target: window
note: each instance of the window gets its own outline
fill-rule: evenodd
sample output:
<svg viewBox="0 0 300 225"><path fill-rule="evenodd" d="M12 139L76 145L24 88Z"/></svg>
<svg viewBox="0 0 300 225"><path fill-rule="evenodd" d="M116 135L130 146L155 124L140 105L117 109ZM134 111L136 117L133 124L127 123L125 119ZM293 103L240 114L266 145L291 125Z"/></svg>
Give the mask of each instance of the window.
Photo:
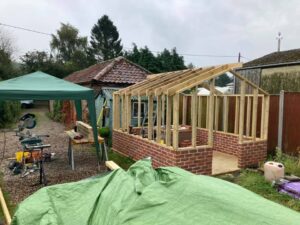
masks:
<svg viewBox="0 0 300 225"><path fill-rule="evenodd" d="M138 102L133 102L133 117L138 117ZM141 117L144 117L146 108L145 105L145 103L143 102L141 102Z"/></svg>

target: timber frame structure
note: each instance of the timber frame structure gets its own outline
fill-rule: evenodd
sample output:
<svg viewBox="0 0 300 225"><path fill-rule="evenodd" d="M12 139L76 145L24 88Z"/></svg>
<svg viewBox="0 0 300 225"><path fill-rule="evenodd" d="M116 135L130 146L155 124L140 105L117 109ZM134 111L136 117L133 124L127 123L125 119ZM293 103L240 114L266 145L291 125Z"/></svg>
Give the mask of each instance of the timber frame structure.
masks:
<svg viewBox="0 0 300 225"><path fill-rule="evenodd" d="M213 149L220 145L226 148L226 141L220 144L216 137L216 133L220 133L220 135L235 136L238 145L242 145L246 148L247 144L251 144L261 142L265 144L268 134L269 94L233 70L242 66L239 64L226 64L222 65L177 71L150 75L149 78L141 82L113 93L113 102L114 106L113 115L113 127L116 140L113 139L113 149L120 152L121 151L115 142L120 141L116 132L130 135L139 136L139 141L143 140L156 146L168 149L172 151L182 151L191 150L201 151L201 149ZM240 94L224 94L218 91L215 87L215 79L225 73L229 73L239 80L240 89ZM131 114L132 109L131 98L136 95L138 102L138 127L131 127ZM148 122L146 126L142 124L141 109L141 98L148 97ZM242 159L244 153L233 151L239 157L239 167L243 167L257 162L254 160L247 162ZM210 92L209 96L198 96L198 87L207 88ZM181 136L189 129L189 136L182 140ZM229 111L234 117L234 121L229 119ZM265 152L261 154L260 161L266 154L266 148ZM121 152L134 158L139 158L127 153ZM230 102L235 109L230 111ZM201 134L201 130L205 132L206 138ZM189 169L194 172L199 173L199 171ZM219 140L224 139L220 137Z"/></svg>

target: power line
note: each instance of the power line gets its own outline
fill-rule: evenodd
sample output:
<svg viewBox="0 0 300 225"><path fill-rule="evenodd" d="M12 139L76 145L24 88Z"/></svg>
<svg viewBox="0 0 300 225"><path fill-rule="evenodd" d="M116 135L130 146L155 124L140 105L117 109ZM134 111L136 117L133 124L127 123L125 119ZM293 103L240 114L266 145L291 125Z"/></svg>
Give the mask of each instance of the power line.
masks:
<svg viewBox="0 0 300 225"><path fill-rule="evenodd" d="M16 26L11 25L2 23L0 21L0 27L1 25L4 26L8 27L22 30L31 32L45 35L49 36L53 36L49 33L47 33L39 31L26 28L22 27Z"/></svg>
<svg viewBox="0 0 300 225"><path fill-rule="evenodd" d="M235 58L239 56L237 55L224 55L206 54L199 54L181 53L176 53L179 55L183 56L200 57L220 58ZM0 22L0 25L12 28L26 31L40 34L50 36L52 36L52 34L26 28L12 25L6 24ZM157 51L149 50L150 52L155 53L160 53L163 51ZM128 47L124 47L124 48L129 50L133 50L133 48ZM240 57L246 59L246 60L250 60L250 59L245 57L241 55Z"/></svg>

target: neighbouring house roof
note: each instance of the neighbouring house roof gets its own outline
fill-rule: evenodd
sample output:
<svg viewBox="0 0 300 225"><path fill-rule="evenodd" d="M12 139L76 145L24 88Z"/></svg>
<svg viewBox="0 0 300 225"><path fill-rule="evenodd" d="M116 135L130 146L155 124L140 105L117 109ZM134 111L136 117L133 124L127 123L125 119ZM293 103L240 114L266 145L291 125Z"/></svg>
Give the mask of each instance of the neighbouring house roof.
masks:
<svg viewBox="0 0 300 225"><path fill-rule="evenodd" d="M123 57L118 57L113 59L98 63L87 68L73 73L67 76L65 79L74 83L81 84L89 83L93 81L105 83L134 84L141 81L147 78L147 75L151 73L143 68L131 62Z"/></svg>
<svg viewBox="0 0 300 225"><path fill-rule="evenodd" d="M243 64L243 68L256 67L275 66L283 65L288 64L300 64L300 49L294 49L290 50L277 52L274 52L259 58L253 60Z"/></svg>

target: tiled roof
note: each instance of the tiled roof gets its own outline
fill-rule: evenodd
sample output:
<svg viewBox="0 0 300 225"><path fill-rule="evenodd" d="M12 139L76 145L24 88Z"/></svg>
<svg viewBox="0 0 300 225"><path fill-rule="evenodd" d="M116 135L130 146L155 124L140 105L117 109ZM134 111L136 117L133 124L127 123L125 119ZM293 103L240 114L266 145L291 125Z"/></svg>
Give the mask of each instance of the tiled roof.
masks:
<svg viewBox="0 0 300 225"><path fill-rule="evenodd" d="M145 79L150 72L143 68L131 62L123 57L118 57L113 59L102 62L91 66L83 70L77 71L67 76L65 79L74 83L87 83L93 80L100 82L107 83L120 83L133 84L141 81Z"/></svg>
<svg viewBox="0 0 300 225"><path fill-rule="evenodd" d="M285 64L289 63L300 62L300 49L295 49L291 50L277 52L274 52L270 54L264 56L253 60L243 64L243 67L254 67L265 66L275 64Z"/></svg>

